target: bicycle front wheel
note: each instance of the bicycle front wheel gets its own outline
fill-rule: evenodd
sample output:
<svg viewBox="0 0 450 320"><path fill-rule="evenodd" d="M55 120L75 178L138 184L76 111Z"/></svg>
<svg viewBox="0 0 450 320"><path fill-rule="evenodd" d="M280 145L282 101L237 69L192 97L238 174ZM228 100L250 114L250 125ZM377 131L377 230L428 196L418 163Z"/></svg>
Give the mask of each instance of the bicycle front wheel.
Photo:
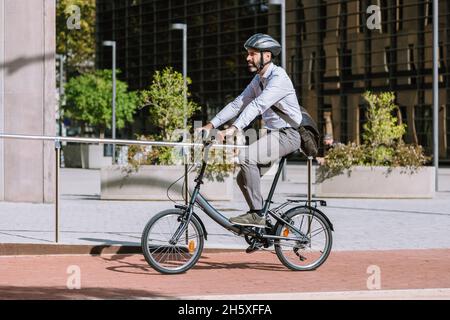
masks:
<svg viewBox="0 0 450 320"><path fill-rule="evenodd" d="M204 242L204 237L202 228L200 224L193 215L188 224L183 226L184 230L176 243L170 241L177 230L182 227L181 218L184 211L171 209L161 212L154 216L147 224L143 232L141 243L144 256L149 265L159 272L166 274L176 274L185 272L195 265L202 253Z"/></svg>
<svg viewBox="0 0 450 320"><path fill-rule="evenodd" d="M330 253L332 245L332 232L331 227L327 220L319 210L306 207L301 207L288 212L284 218L290 225L278 222L275 227L276 235L285 239L275 239L275 251L280 261L291 270L302 271L314 270L324 263Z"/></svg>

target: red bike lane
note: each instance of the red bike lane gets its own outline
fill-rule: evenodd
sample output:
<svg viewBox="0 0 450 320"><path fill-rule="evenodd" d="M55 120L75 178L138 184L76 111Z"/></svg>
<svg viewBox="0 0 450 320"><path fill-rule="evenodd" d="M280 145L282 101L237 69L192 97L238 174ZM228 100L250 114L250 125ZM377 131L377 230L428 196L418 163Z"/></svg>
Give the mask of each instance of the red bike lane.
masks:
<svg viewBox="0 0 450 320"><path fill-rule="evenodd" d="M332 252L325 264L315 271L301 272L290 271L281 264L275 254L269 251L261 251L249 254L240 251L204 252L197 265L186 273L177 275L162 275L152 269L140 254L97 255L47 255L25 256L0 256L0 299L119 299L142 298L182 298L188 296L228 295L241 294L355 291L374 289L390 290L405 289L450 288L450 249L431 249L426 250L352 251L341 251Z"/></svg>

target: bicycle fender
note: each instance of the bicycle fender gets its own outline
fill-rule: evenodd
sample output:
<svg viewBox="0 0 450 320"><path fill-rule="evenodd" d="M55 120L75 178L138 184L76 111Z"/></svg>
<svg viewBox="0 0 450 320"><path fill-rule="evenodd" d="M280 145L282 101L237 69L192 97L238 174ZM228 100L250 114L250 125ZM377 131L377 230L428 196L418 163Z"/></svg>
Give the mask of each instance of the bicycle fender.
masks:
<svg viewBox="0 0 450 320"><path fill-rule="evenodd" d="M290 209L283 214L283 218L285 216L292 211L299 209L308 209L316 212L320 214L326 221L330 226L331 230L334 231L334 229L333 225L329 219L324 213L317 209L312 207L310 207L303 205L304 206L300 206L294 207Z"/></svg>
<svg viewBox="0 0 450 320"><path fill-rule="evenodd" d="M207 240L207 232L205 227L202 221L199 217L195 212L192 212L192 214L200 224L203 230L205 240Z"/></svg>

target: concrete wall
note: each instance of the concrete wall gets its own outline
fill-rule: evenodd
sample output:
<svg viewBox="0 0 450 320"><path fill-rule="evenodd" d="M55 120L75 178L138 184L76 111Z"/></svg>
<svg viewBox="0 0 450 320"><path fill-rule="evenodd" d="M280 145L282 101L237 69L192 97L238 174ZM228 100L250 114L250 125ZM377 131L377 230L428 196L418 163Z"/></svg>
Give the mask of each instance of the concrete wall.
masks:
<svg viewBox="0 0 450 320"><path fill-rule="evenodd" d="M4 31L5 27L4 22L4 1L2 0L0 2L0 132L4 132L4 66L3 68L4 60L4 36L5 32ZM4 200L4 180L3 176L4 168L4 143L2 139L0 139L0 200Z"/></svg>
<svg viewBox="0 0 450 320"><path fill-rule="evenodd" d="M0 131L8 133L38 135L55 135L55 118L56 102L55 79L55 0L0 0ZM6 140L0 143L0 200L26 202L54 202L54 143L19 140Z"/></svg>

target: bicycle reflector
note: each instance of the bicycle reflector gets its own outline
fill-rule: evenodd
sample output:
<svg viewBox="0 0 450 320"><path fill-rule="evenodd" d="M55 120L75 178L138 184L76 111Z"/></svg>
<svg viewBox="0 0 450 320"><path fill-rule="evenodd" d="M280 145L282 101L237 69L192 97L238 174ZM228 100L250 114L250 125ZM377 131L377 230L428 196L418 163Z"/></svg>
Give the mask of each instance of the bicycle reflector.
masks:
<svg viewBox="0 0 450 320"><path fill-rule="evenodd" d="M192 254L195 250L195 244L194 240L190 240L189 243L188 247L189 253L191 253Z"/></svg>
<svg viewBox="0 0 450 320"><path fill-rule="evenodd" d="M285 228L283 232L283 236L286 237L289 235L289 229L287 228Z"/></svg>

